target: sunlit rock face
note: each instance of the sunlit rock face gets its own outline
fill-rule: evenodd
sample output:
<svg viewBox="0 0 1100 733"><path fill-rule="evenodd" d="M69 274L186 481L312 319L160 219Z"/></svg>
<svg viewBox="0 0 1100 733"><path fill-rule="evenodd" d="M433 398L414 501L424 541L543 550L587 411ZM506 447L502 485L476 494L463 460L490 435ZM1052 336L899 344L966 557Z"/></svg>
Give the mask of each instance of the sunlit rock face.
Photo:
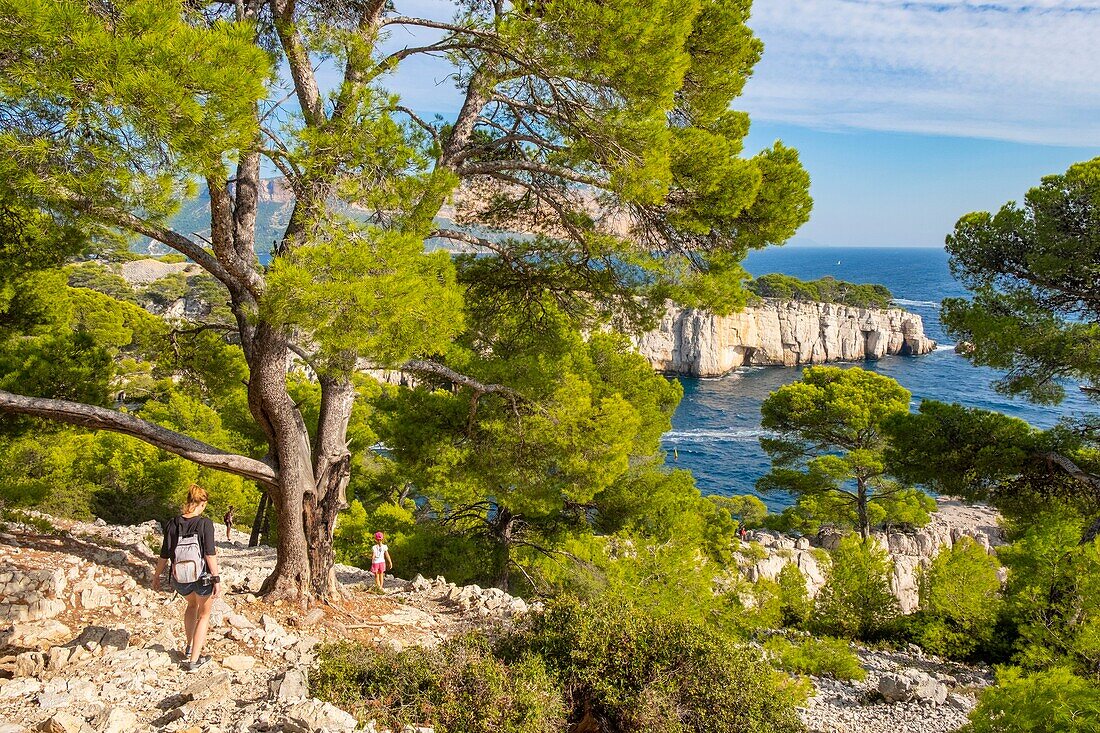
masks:
<svg viewBox="0 0 1100 733"><path fill-rule="evenodd" d="M793 366L880 358L886 355L922 355L935 350L936 343L925 336L921 317L901 309L870 309L826 303L764 299L726 317L704 311L670 306L656 328L635 340L637 348L659 372L702 377L720 376L742 366Z"/></svg>

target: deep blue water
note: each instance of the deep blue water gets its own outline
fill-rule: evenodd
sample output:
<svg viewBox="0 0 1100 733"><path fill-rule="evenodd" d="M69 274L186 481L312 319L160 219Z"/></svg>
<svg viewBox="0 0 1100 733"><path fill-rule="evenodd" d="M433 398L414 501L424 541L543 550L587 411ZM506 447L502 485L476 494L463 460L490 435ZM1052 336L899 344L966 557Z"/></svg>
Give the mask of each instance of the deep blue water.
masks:
<svg viewBox="0 0 1100 733"><path fill-rule="evenodd" d="M751 254L745 264L754 276L777 272L808 280L829 275L855 283L879 282L890 289L899 305L922 316L926 333L941 346L936 352L920 357L888 357L876 362L864 362L859 365L893 377L913 393L914 408L923 397L995 410L1024 419L1036 426L1049 427L1064 417L1100 408L1073 384L1067 384L1067 399L1058 407L1038 406L996 393L990 385L1000 373L987 368L976 367L953 352L951 340L945 334L937 316L942 298L965 295L965 289L950 276L947 254L941 248L869 248L795 247L771 249ZM701 491L726 495L754 493L754 481L768 471L769 463L757 440L761 436L759 406L770 392L800 377L800 369L777 367L748 368L719 379L681 379L685 395L673 419L673 429L663 437L670 464L691 470ZM771 494L763 498L773 511L792 503L787 495Z"/></svg>

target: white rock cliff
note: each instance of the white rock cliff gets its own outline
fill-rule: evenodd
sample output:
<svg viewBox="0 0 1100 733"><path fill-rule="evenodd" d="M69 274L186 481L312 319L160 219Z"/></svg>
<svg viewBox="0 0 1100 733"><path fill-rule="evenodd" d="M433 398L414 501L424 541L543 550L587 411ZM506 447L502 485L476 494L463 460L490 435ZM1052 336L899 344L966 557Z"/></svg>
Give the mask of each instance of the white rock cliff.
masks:
<svg viewBox="0 0 1100 733"><path fill-rule="evenodd" d="M720 317L706 311L669 306L658 327L636 339L636 346L658 371L693 376L720 376L742 366L793 366L880 358L886 355L922 355L935 350L936 343L925 336L921 316L896 308L880 310L826 303L764 299L739 312Z"/></svg>

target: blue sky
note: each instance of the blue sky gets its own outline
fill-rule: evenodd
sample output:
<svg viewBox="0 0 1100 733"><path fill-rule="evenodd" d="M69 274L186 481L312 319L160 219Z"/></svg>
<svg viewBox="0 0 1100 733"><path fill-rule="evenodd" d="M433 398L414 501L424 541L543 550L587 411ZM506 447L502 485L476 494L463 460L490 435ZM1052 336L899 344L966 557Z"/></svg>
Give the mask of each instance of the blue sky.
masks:
<svg viewBox="0 0 1100 733"><path fill-rule="evenodd" d="M765 42L765 53L737 106L749 112L753 122L747 149L756 150L779 138L798 149L813 181L814 213L795 241L834 245L939 246L960 215L1018 199L1044 175L1064 171L1071 163L1100 155L1100 0L756 0L750 25ZM388 83L418 112L453 114L461 101L441 61L413 56ZM446 0L395 0L400 13L448 19L455 7ZM387 41L391 46L418 45L425 37L400 31Z"/></svg>

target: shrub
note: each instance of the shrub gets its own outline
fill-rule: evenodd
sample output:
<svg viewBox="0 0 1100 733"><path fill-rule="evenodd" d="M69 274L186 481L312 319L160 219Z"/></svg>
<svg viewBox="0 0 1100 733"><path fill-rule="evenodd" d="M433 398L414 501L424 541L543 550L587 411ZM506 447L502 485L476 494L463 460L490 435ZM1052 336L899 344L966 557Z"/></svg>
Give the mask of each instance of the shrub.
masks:
<svg viewBox="0 0 1100 733"><path fill-rule="evenodd" d="M891 632L900 607L890 589L892 563L887 553L871 540L863 541L855 534L844 537L832 555L832 562L826 574L826 583L817 597L813 613L812 625L821 632L850 639L877 640Z"/></svg>
<svg viewBox="0 0 1100 733"><path fill-rule="evenodd" d="M921 612L914 622L914 641L932 653L957 659L969 658L991 641L1002 604L998 560L970 538L964 538L950 549L939 553L921 576L919 589Z"/></svg>
<svg viewBox="0 0 1100 733"><path fill-rule="evenodd" d="M996 685L988 688L981 693L978 705L971 714L969 723L959 733L1092 733L1100 729L1100 687L1086 679L1075 675L1069 669L1059 667L1025 676L1019 668L1000 668Z"/></svg>
<svg viewBox="0 0 1100 733"><path fill-rule="evenodd" d="M789 562L781 570L777 578L782 625L790 627L801 627L808 621L813 605L807 589L805 577L795 564Z"/></svg>
<svg viewBox="0 0 1100 733"><path fill-rule="evenodd" d="M620 733L780 733L803 730L795 710L803 690L764 662L760 654L699 623L679 618L654 618L625 603L596 601L583 606L574 600L558 599L505 642L505 659L540 657L563 687L574 726L587 717L602 730Z"/></svg>
<svg viewBox="0 0 1100 733"><path fill-rule="evenodd" d="M723 496L713 495L706 497L718 507L727 511L730 515L738 520L740 525L750 529L760 527L769 513L767 507L761 499L750 494L727 497Z"/></svg>
<svg viewBox="0 0 1100 733"><path fill-rule="evenodd" d="M1009 570L1009 579L1006 591L1007 615L1017 627L1015 663L1032 670L1065 665L1090 678L1100 677L1100 538L1081 545L1080 539L1086 520L1074 514L1046 513L1032 518L1023 532L1008 546L1001 548L1000 555Z"/></svg>
<svg viewBox="0 0 1100 733"><path fill-rule="evenodd" d="M772 657L780 668L794 673L818 676L827 676L840 680L862 680L866 678L867 672L860 664L855 654L851 652L847 642L831 638L809 638L797 642L793 642L781 636L774 636L765 643L764 648Z"/></svg>
<svg viewBox="0 0 1100 733"><path fill-rule="evenodd" d="M539 659L524 656L507 665L495 657L484 636L457 637L433 649L414 647L398 653L348 643L322 648L318 668L311 678L311 693L353 712L363 722L373 718L379 728L401 729L405 725L434 727L437 733L557 733L564 729L565 717L561 693Z"/></svg>

